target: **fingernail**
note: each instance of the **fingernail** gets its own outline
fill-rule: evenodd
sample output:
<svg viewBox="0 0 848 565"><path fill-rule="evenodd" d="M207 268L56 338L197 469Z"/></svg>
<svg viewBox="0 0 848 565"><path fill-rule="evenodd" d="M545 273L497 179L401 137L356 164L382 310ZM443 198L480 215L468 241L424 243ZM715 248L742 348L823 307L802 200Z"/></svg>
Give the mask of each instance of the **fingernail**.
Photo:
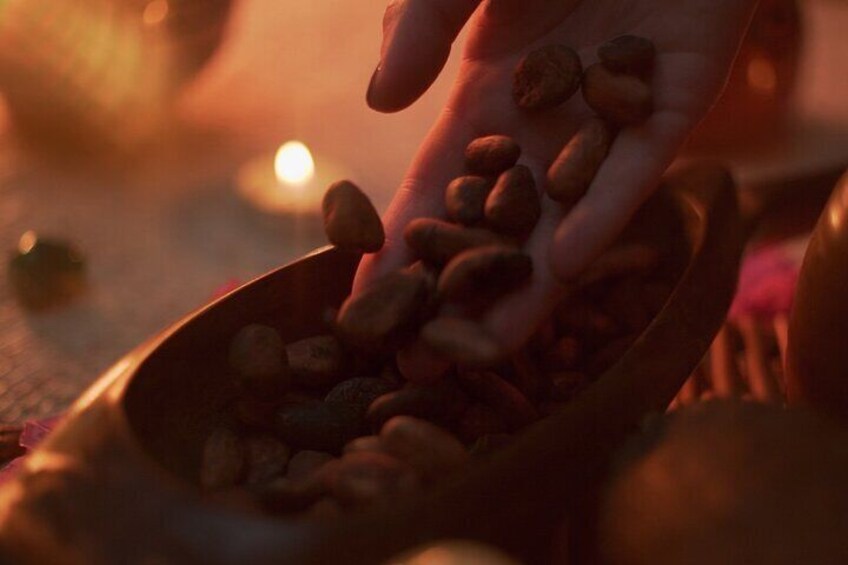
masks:
<svg viewBox="0 0 848 565"><path fill-rule="evenodd" d="M375 69L370 79L366 94L366 102L370 108L375 108L374 99L374 94L375 86L377 81L378 75L381 69L381 62Z"/></svg>

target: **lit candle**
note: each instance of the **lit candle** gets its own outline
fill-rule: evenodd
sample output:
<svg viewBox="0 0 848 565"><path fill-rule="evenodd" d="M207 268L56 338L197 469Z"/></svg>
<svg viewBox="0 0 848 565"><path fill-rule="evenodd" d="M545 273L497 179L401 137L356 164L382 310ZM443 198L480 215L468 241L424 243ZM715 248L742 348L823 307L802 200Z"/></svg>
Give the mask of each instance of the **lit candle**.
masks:
<svg viewBox="0 0 848 565"><path fill-rule="evenodd" d="M333 182L345 178L344 174L332 165L324 161L316 161L307 146L299 141L288 141L279 147L274 154L262 155L248 162L240 169L237 180L237 187L240 194L254 206L264 211L276 214L314 214L320 212L322 198L327 187Z"/></svg>

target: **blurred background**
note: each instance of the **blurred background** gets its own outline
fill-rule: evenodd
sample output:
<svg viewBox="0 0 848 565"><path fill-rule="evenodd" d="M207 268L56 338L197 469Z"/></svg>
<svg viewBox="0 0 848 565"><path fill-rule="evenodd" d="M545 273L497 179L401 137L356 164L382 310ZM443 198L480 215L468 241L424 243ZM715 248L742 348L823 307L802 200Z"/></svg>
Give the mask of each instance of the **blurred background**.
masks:
<svg viewBox="0 0 848 565"><path fill-rule="evenodd" d="M456 51L439 81L416 105L400 114L380 115L366 108L365 89L378 57L384 0L297 2L289 0L0 0L0 243L7 251L0 278L0 421L16 421L59 413L95 378L130 349L211 299L325 243L317 208L327 183L349 177L362 186L382 210L443 102L457 66ZM848 2L838 0L763 0L722 101L693 139L686 154L718 156L731 162L752 210L828 191L834 174L848 166L848 78L846 70Z"/></svg>

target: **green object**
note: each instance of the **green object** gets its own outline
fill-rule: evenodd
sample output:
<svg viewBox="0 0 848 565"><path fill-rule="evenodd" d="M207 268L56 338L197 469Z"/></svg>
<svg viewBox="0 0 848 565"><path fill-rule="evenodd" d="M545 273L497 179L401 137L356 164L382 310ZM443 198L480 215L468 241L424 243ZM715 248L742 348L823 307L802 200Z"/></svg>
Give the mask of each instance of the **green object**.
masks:
<svg viewBox="0 0 848 565"><path fill-rule="evenodd" d="M85 289L85 262L80 252L69 243L60 239L43 238L30 231L22 236L16 250L12 254L9 261L9 275L12 286L18 298L27 308L42 309L63 304L80 294Z"/></svg>

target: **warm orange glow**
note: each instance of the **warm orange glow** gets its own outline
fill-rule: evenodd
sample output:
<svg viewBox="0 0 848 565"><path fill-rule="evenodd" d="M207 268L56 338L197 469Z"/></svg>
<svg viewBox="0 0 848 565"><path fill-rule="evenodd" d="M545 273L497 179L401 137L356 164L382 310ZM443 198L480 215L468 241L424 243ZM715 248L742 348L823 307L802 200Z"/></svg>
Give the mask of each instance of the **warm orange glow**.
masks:
<svg viewBox="0 0 848 565"><path fill-rule="evenodd" d="M747 81L749 86L754 90L763 94L773 94L777 86L777 72L772 61L764 57L755 57L748 62L747 73Z"/></svg>
<svg viewBox="0 0 848 565"><path fill-rule="evenodd" d="M517 565L517 563L496 549L480 543L464 540L448 540L440 541L433 545L422 547L396 557L388 562L392 565Z"/></svg>
<svg viewBox="0 0 848 565"><path fill-rule="evenodd" d="M310 151L304 144L298 141L289 141L281 146L277 151L274 158L274 169L276 177L281 185L289 185L302 186L313 178L315 174L315 164Z"/></svg>
<svg viewBox="0 0 848 565"><path fill-rule="evenodd" d="M10 112L7 100L0 92L0 132L4 131L9 128L10 120Z"/></svg>
<svg viewBox="0 0 848 565"><path fill-rule="evenodd" d="M278 147L275 151L260 155L244 164L239 171L236 182L237 191L257 208L276 214L313 214L320 212L325 189L331 183L341 178L346 178L350 175L334 163L325 159L315 160L309 148L303 142L291 140Z"/></svg>
<svg viewBox="0 0 848 565"><path fill-rule="evenodd" d="M848 191L842 190L836 193L829 203L826 209L827 222L827 226L832 234L839 234L844 228L843 224L846 220L846 210L848 210Z"/></svg>
<svg viewBox="0 0 848 565"><path fill-rule="evenodd" d="M143 12L142 19L145 25L153 26L158 24L165 20L169 11L169 5L167 0L153 0L147 4Z"/></svg>
<svg viewBox="0 0 848 565"><path fill-rule="evenodd" d="M831 227L835 229L839 228L842 222L842 215L841 211L838 207L834 207L829 210L828 215L828 219Z"/></svg>
<svg viewBox="0 0 848 565"><path fill-rule="evenodd" d="M18 245L18 250L21 254L25 254L30 252L33 248L37 242L37 234L33 231L27 231L20 237Z"/></svg>

